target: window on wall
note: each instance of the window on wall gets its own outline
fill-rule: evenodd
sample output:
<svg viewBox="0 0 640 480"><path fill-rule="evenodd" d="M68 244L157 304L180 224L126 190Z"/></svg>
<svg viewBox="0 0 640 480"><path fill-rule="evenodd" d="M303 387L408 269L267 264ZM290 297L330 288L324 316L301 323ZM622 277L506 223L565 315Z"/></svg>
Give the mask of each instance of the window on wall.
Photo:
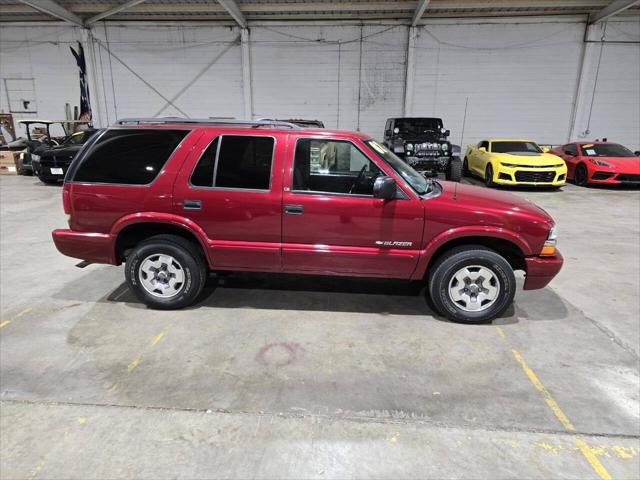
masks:
<svg viewBox="0 0 640 480"><path fill-rule="evenodd" d="M226 135L217 138L209 145L199 160L191 175L191 184L195 186L264 190L270 190L271 168L275 142L273 138L253 136L234 136Z"/></svg>
<svg viewBox="0 0 640 480"><path fill-rule="evenodd" d="M375 179L383 173L375 164L350 142L335 140L313 139L299 139L296 145L294 164L293 191L305 191L361 195L372 195Z"/></svg>
<svg viewBox="0 0 640 480"><path fill-rule="evenodd" d="M189 131L183 130L114 129L107 131L100 137L79 166L72 180L80 182L125 184L139 185L151 183L162 169L176 148Z"/></svg>

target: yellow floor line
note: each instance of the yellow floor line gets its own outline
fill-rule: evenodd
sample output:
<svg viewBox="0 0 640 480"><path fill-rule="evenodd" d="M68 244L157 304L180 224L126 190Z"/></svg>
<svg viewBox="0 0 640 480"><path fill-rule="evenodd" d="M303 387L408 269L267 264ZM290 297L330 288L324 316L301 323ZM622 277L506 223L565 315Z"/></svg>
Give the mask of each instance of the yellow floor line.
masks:
<svg viewBox="0 0 640 480"><path fill-rule="evenodd" d="M0 329L6 326L11 323L11 320L7 320L0 322Z"/></svg>
<svg viewBox="0 0 640 480"><path fill-rule="evenodd" d="M3 328L22 316L31 311L32 311L32 307L28 307L17 314L12 318L9 320L5 320L1 322L0 323L0 329Z"/></svg>
<svg viewBox="0 0 640 480"><path fill-rule="evenodd" d="M512 353L516 360L521 366L523 370L536 389L541 392L547 404L559 420L567 430L573 431L576 429L566 416L552 396L533 371L529 367L521 355L517 350L512 349Z"/></svg>
<svg viewBox="0 0 640 480"><path fill-rule="evenodd" d="M612 480L612 477L606 469L599 460L591 448L582 440L576 439L575 443L586 458L594 470L599 476L603 480Z"/></svg>

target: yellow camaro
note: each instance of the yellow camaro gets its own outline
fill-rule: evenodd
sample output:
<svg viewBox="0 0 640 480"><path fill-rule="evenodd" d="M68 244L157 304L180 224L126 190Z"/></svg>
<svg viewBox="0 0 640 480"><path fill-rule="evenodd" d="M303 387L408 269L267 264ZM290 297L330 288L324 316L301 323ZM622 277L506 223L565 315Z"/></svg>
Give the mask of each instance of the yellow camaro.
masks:
<svg viewBox="0 0 640 480"><path fill-rule="evenodd" d="M477 144L468 146L463 162L463 173L484 178L486 186L507 185L550 186L557 187L563 186L566 182L567 168L563 159L555 155L548 153L548 149L543 149L534 142L529 140L515 139L485 139Z"/></svg>

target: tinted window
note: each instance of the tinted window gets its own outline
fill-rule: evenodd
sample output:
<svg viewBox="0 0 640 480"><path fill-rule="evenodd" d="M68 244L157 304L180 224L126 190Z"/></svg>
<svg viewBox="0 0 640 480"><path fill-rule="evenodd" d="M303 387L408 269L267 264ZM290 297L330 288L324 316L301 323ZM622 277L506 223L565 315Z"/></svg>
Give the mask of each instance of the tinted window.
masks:
<svg viewBox="0 0 640 480"><path fill-rule="evenodd" d="M217 163L217 169L214 176L216 187L266 190L270 189L271 168L275 139L268 137L234 136L222 136Z"/></svg>
<svg viewBox="0 0 640 480"><path fill-rule="evenodd" d="M539 146L532 142L520 141L499 141L497 142L493 141L491 145L491 151L495 153L543 153Z"/></svg>
<svg viewBox="0 0 640 480"><path fill-rule="evenodd" d="M132 184L139 185L151 183L156 177L180 142L190 132L183 130L125 130L116 129L106 131L93 146L78 168L73 181L84 182L125 184Z"/></svg>
<svg viewBox="0 0 640 480"><path fill-rule="evenodd" d="M489 142L487 141L481 141L478 148L482 148L484 147L488 152L489 146Z"/></svg>
<svg viewBox="0 0 640 480"><path fill-rule="evenodd" d="M215 162L218 146L218 138L216 138L207 148L198 162L191 176L191 184L195 186L212 187L213 185L213 178Z"/></svg>
<svg viewBox="0 0 640 480"><path fill-rule="evenodd" d="M564 153L569 155L576 156L578 155L578 151L576 145L574 144L567 144L569 145L565 145L563 148Z"/></svg>
<svg viewBox="0 0 640 480"><path fill-rule="evenodd" d="M635 157L635 154L622 145L611 143L603 144L586 144L580 145L584 156L601 157Z"/></svg>
<svg viewBox="0 0 640 480"><path fill-rule="evenodd" d="M374 180L382 174L381 170L350 142L313 139L301 139L297 142L294 163L293 190L365 195L372 195Z"/></svg>

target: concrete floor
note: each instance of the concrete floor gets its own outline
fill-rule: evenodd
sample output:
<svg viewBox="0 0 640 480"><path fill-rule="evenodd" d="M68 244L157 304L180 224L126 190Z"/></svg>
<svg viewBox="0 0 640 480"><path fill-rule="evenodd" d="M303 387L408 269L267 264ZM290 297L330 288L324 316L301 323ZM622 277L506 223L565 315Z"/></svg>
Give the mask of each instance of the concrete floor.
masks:
<svg viewBox="0 0 640 480"><path fill-rule="evenodd" d="M640 192L636 190L588 189L568 185L561 191L518 191L550 212L560 225L559 245L566 258L565 268L548 289L517 293L514 307L492 325L472 326L454 324L433 316L415 288L402 282L241 274L211 282L200 305L177 312L150 311L136 301L123 284L123 268L95 265L83 269L73 268L77 261L57 254L49 231L65 224L58 187L48 187L29 177L0 177L0 362L0 478L549 478L640 478Z"/></svg>

